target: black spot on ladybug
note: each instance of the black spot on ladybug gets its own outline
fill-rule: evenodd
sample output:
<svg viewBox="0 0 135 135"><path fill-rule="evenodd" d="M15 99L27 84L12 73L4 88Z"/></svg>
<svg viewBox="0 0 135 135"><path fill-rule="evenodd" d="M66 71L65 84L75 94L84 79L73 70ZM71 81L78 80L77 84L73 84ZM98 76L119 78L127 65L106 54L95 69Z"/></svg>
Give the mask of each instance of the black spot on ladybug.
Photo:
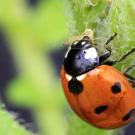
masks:
<svg viewBox="0 0 135 135"><path fill-rule="evenodd" d="M103 105L101 106L100 106L95 109L95 113L98 114L100 114L108 109L108 106L107 105Z"/></svg>
<svg viewBox="0 0 135 135"><path fill-rule="evenodd" d="M126 121L134 115L135 115L135 108L133 109L132 109L124 116L122 118L123 121Z"/></svg>
<svg viewBox="0 0 135 135"><path fill-rule="evenodd" d="M121 92L121 86L120 82L115 82L115 83L111 88L113 93L116 94Z"/></svg>
<svg viewBox="0 0 135 135"><path fill-rule="evenodd" d="M73 93L74 94L80 94L83 90L83 84L75 78L73 78L69 81L68 85L69 91Z"/></svg>

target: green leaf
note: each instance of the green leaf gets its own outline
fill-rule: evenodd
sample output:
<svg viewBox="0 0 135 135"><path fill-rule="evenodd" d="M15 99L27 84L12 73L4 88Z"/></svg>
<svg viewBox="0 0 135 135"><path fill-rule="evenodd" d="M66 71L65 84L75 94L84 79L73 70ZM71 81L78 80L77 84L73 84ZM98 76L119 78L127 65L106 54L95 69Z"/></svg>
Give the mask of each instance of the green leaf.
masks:
<svg viewBox="0 0 135 135"><path fill-rule="evenodd" d="M3 135L35 135L29 132L16 121L13 117L14 116L15 118L17 114L13 114L13 113L11 114L9 113L5 110L1 108L0 109L0 134Z"/></svg>
<svg viewBox="0 0 135 135"><path fill-rule="evenodd" d="M84 135L88 134L93 135L100 135L98 134L103 135L114 135L114 133L118 130L107 130L109 131L101 129L97 128L96 128L93 126L85 122L78 117L72 114L71 114L69 118L68 117L68 121L70 124L69 123L68 134L71 135Z"/></svg>

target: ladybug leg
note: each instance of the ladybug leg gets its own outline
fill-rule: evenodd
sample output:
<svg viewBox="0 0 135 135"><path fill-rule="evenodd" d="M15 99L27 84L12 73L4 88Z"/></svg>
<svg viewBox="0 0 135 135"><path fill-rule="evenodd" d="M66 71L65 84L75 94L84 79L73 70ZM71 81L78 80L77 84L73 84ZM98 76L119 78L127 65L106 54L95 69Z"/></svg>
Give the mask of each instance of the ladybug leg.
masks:
<svg viewBox="0 0 135 135"><path fill-rule="evenodd" d="M135 68L135 64L134 64L130 66L123 72L123 74L127 74L128 72L134 68Z"/></svg>
<svg viewBox="0 0 135 135"><path fill-rule="evenodd" d="M103 64L112 66L113 65L124 60L126 57L135 52L135 48L132 48L131 50L124 55L118 60L111 61L109 60L104 62Z"/></svg>
<svg viewBox="0 0 135 135"><path fill-rule="evenodd" d="M132 87L135 87L135 78L128 74L127 72L128 72L134 68L135 68L135 64L132 65L125 70L123 74L128 78L128 80L132 85Z"/></svg>
<svg viewBox="0 0 135 135"><path fill-rule="evenodd" d="M108 58L109 58L111 54L111 50L109 50L103 54L100 56L99 57L100 64L101 63L104 61Z"/></svg>
<svg viewBox="0 0 135 135"><path fill-rule="evenodd" d="M108 39L105 44L107 46L117 35L117 33L116 33Z"/></svg>
<svg viewBox="0 0 135 135"><path fill-rule="evenodd" d="M133 48L128 52L122 56L119 60L115 60L113 61L109 60L105 61L106 59L110 57L112 51L110 46L107 45L117 36L117 33L116 33L108 39L105 44L105 49L106 47L107 52L106 52L100 56L99 55L99 60L102 66L103 64L106 65L110 65L111 66L119 62L123 61L126 57L135 52L135 48Z"/></svg>
<svg viewBox="0 0 135 135"><path fill-rule="evenodd" d="M132 87L135 87L135 78L131 76L126 73L123 74L127 77L127 78L130 83L131 83Z"/></svg>
<svg viewBox="0 0 135 135"><path fill-rule="evenodd" d="M108 39L105 44L105 49L106 47L107 53L106 51L103 55L99 56L99 59L100 63L101 63L107 59L109 57L110 57L112 51L109 45L108 47L108 45L117 35L117 33L116 33Z"/></svg>
<svg viewBox="0 0 135 135"><path fill-rule="evenodd" d="M135 48L132 48L131 50L124 55L117 61L115 63L123 61L126 57L135 52Z"/></svg>

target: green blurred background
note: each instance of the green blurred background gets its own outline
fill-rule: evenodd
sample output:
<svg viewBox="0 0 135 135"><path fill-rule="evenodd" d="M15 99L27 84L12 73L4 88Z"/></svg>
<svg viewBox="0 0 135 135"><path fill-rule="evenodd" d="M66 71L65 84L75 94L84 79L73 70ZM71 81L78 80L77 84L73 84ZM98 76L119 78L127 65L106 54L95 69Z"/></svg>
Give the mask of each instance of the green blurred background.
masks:
<svg viewBox="0 0 135 135"><path fill-rule="evenodd" d="M103 51L103 45L108 38L116 31L119 35L116 40L112 42L113 54L111 59L117 59L121 56L128 50L135 46L135 0L130 0L128 1L122 0L50 0L1 0L0 3L0 97L1 101L0 114L0 135L29 135L33 134L46 135L110 135L118 134L125 135L134 135L135 133L133 128L135 124L129 126L118 130L110 130L108 131L95 128L82 121L72 112L67 103L62 91L59 73L67 46L63 43L74 35L79 35L88 28L92 29L94 33L94 43L98 43L97 47L99 47L101 52ZM130 65L134 63L134 54L115 67L122 71L123 71ZM134 70L130 74L135 75Z"/></svg>

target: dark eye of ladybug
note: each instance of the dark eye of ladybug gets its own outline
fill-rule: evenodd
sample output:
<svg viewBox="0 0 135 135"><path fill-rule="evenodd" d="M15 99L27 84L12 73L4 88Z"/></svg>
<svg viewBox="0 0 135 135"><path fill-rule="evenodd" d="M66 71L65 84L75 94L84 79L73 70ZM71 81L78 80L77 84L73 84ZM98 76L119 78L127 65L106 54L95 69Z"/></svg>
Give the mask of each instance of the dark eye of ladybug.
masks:
<svg viewBox="0 0 135 135"><path fill-rule="evenodd" d="M90 36L84 36L83 38L84 40L88 40L91 41L89 37Z"/></svg>
<svg viewBox="0 0 135 135"><path fill-rule="evenodd" d="M99 58L96 50L94 47L93 48L91 42L90 42L87 37L87 41L85 38L85 40L83 39L79 41L74 42L71 47L71 48L65 58L64 63L64 67L66 72L72 76L75 76L73 77L80 75L89 71L97 66L98 66L99 62Z"/></svg>

